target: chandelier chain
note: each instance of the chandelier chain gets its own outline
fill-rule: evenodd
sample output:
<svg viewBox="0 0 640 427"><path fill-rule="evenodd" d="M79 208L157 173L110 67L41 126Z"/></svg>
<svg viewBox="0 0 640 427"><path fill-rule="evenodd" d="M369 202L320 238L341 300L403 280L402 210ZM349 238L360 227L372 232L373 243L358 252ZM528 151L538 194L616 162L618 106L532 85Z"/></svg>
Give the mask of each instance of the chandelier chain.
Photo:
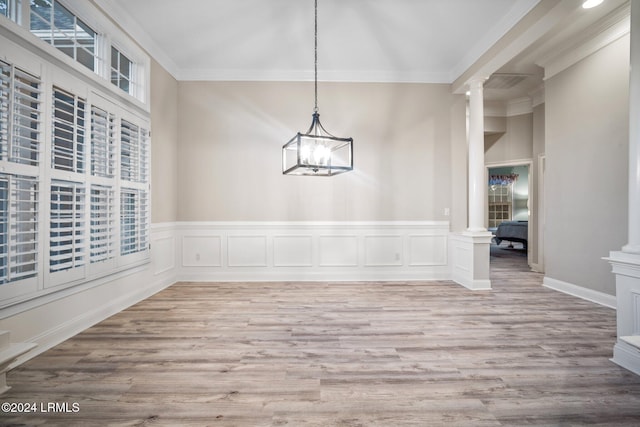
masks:
<svg viewBox="0 0 640 427"><path fill-rule="evenodd" d="M314 78L315 100L315 105L314 112L318 113L318 0L315 0L315 9L314 7L315 15L314 43Z"/></svg>

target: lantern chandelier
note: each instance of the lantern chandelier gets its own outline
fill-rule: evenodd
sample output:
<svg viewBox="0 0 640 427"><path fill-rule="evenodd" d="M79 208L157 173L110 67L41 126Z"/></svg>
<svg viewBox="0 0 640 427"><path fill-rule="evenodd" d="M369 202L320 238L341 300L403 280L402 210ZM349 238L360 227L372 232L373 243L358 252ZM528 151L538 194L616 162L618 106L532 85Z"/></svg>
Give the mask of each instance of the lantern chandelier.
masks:
<svg viewBox="0 0 640 427"><path fill-rule="evenodd" d="M318 0L315 0L315 37L314 52L315 56L314 67L315 99L315 106L313 111L311 127L304 133L298 132L293 138L282 147L282 160L283 174L288 175L331 176L353 170L353 139L336 137L326 131L320 122L318 104L318 14L317 10Z"/></svg>

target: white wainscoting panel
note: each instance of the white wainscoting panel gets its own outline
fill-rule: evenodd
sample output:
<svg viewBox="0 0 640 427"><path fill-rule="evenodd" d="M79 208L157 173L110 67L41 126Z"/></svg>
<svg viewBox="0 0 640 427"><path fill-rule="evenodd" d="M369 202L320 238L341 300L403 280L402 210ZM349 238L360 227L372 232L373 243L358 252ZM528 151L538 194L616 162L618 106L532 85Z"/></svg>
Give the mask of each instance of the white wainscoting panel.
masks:
<svg viewBox="0 0 640 427"><path fill-rule="evenodd" d="M401 235L391 235L389 236L365 236L364 242L365 244L365 266L401 266L403 257L403 239Z"/></svg>
<svg viewBox="0 0 640 427"><path fill-rule="evenodd" d="M265 235L258 235L256 236L229 236L227 240L228 244L228 265L231 267L267 267L267 240Z"/></svg>
<svg viewBox="0 0 640 427"><path fill-rule="evenodd" d="M320 249L319 253L320 261L319 265L323 267L348 266L354 267L358 265L358 241L356 236L344 236L338 235L336 236L320 236Z"/></svg>
<svg viewBox="0 0 640 427"><path fill-rule="evenodd" d="M453 249L454 253L454 261L453 270L459 270L463 272L467 272L471 271L473 259L472 256L472 248L468 247L455 246Z"/></svg>
<svg viewBox="0 0 640 427"><path fill-rule="evenodd" d="M292 236L281 235L273 237L273 255L274 259L273 263L274 267L311 267L313 264L313 239L311 235Z"/></svg>
<svg viewBox="0 0 640 427"><path fill-rule="evenodd" d="M182 265L186 267L218 267L222 265L221 258L221 236L182 236Z"/></svg>
<svg viewBox="0 0 640 427"><path fill-rule="evenodd" d="M484 232L470 233L465 232L461 233L451 233L449 236L451 256L451 276L454 281L472 290L491 290L490 271L489 263L490 257L489 249L492 235L488 232Z"/></svg>
<svg viewBox="0 0 640 427"><path fill-rule="evenodd" d="M151 256L153 272L154 276L163 275L175 275L177 256L177 245L175 233L176 223L162 223L160 224L152 224L151 231Z"/></svg>
<svg viewBox="0 0 640 427"><path fill-rule="evenodd" d="M154 269L154 275L162 274L175 268L175 237L171 236L158 238L152 242L152 258Z"/></svg>
<svg viewBox="0 0 640 427"><path fill-rule="evenodd" d="M177 280L204 281L261 281L284 280L298 281L349 280L445 280L451 278L448 254L449 223L445 221L392 221L384 222L178 222L175 229L176 242L181 246L176 251L183 258L178 261Z"/></svg>
<svg viewBox="0 0 640 427"><path fill-rule="evenodd" d="M447 246L448 237L445 233L444 235L409 235L409 265L414 266L444 266L448 264L448 259L447 255L448 251Z"/></svg>

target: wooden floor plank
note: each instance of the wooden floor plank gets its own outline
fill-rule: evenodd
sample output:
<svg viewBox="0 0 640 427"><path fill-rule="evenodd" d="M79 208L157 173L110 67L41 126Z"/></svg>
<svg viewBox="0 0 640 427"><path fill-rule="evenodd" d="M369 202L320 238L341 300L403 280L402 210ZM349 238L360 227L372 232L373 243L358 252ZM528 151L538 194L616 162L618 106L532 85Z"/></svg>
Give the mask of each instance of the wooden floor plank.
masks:
<svg viewBox="0 0 640 427"><path fill-rule="evenodd" d="M616 336L615 311L541 287L541 275L527 271L525 255L521 251L492 247L492 292L471 292L451 282L246 283L179 283L100 323L10 372L7 381L14 387L0 398L0 402L49 402L78 403L79 412L67 413L0 414L0 425L121 426L465 426L640 426L640 378L609 361Z"/></svg>

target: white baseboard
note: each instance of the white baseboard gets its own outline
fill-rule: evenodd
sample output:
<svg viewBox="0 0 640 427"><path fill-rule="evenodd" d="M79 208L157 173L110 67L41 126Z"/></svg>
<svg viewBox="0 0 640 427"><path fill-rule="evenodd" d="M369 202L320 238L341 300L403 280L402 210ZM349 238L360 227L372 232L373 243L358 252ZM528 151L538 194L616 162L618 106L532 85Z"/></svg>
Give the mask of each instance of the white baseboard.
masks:
<svg viewBox="0 0 640 427"><path fill-rule="evenodd" d="M532 263L531 262L530 267L533 272L542 273L544 273L544 269L542 268L540 264L536 263Z"/></svg>
<svg viewBox="0 0 640 427"><path fill-rule="evenodd" d="M11 365L10 370L15 367L57 345L92 326L151 296L176 282L172 278L160 281L141 289L137 289L133 292L118 297L105 304L88 311L52 328L48 329L33 337L28 341L37 343L37 347L20 357Z"/></svg>
<svg viewBox="0 0 640 427"><path fill-rule="evenodd" d="M616 296L610 295L573 284L555 279L545 276L543 280L543 286L548 288L598 304L609 308L616 309Z"/></svg>
<svg viewBox="0 0 640 427"><path fill-rule="evenodd" d="M454 276L452 280L466 288L470 290L478 291L482 290L483 291L492 289L491 281L486 279L480 280L475 280L464 277Z"/></svg>
<svg viewBox="0 0 640 427"><path fill-rule="evenodd" d="M442 281L451 280L448 269L444 268L439 270L434 269L417 273L399 271L367 272L358 271L350 272L341 271L329 272L301 272L297 273L269 272L199 272L184 272L179 275L178 281L195 282L271 282L275 281L290 282L333 282L344 281L348 282L367 281L373 282L392 281Z"/></svg>
<svg viewBox="0 0 640 427"><path fill-rule="evenodd" d="M626 343L620 341L615 344L613 351L614 355L611 361L628 370L640 376L640 350Z"/></svg>

